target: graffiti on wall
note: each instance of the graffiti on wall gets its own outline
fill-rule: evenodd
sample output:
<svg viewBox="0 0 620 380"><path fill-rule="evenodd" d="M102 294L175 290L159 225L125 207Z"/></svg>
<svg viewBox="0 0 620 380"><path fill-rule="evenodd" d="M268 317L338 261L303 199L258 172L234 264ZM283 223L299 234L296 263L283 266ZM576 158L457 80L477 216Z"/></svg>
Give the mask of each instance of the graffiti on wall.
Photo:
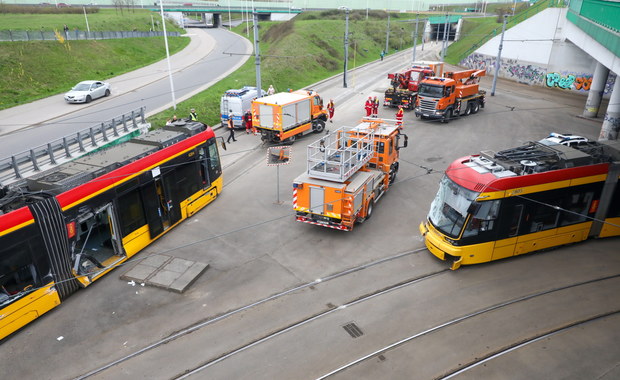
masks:
<svg viewBox="0 0 620 380"><path fill-rule="evenodd" d="M509 74L509 78L515 78L518 82L522 83L533 84L542 84L546 71L546 69L542 67L529 64L525 65L519 64L518 61L511 59L507 60L502 60L502 67L499 69Z"/></svg>
<svg viewBox="0 0 620 380"><path fill-rule="evenodd" d="M552 72L548 72L545 67L529 64L524 64L514 59L502 59L499 76L505 78L512 79L518 82L533 85L539 85L548 87L581 92L589 92L592 82L592 73L575 72L571 71ZM487 74L494 75L495 57L477 53L473 53L460 62L459 65L472 69L486 69ZM614 73L610 72L604 87L604 94L610 94L615 83L617 77Z"/></svg>
<svg viewBox="0 0 620 380"><path fill-rule="evenodd" d="M546 86L551 87L557 87L563 89L570 89L580 91L589 91L592 83L592 75L583 74L581 75L577 75L573 74L547 73L546 76Z"/></svg>
<svg viewBox="0 0 620 380"><path fill-rule="evenodd" d="M517 82L534 85L536 84L541 85L544 83L545 79L546 68L530 64L522 64L513 59L502 59L499 76L516 80ZM474 53L469 56L460 62L460 65L473 69L486 69L487 73L492 74L494 73L495 61L495 57Z"/></svg>

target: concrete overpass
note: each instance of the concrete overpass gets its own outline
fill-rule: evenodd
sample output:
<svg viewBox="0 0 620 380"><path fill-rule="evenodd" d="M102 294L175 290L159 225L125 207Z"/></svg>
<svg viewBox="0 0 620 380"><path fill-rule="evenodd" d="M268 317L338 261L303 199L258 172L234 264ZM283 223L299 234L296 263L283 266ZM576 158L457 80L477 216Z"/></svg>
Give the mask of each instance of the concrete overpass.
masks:
<svg viewBox="0 0 620 380"><path fill-rule="evenodd" d="M192 3L186 3L182 5L164 5L163 11L168 14L174 14L199 15L201 21L187 26L196 27L220 27L224 19L223 14L240 14L244 17L251 17L252 9L248 7L224 7L215 5L207 6L198 4L194 6ZM283 7L262 7L259 9L255 9L254 13L258 14L259 21L278 20L286 20L300 13L300 9L287 8ZM160 7L154 7L149 10L156 12L160 11Z"/></svg>
<svg viewBox="0 0 620 380"><path fill-rule="evenodd" d="M568 8L550 8L507 30L505 34L499 76L522 83L555 88L562 91L572 91L586 96L582 118L598 118L605 111L599 139L618 139L620 128L620 86L617 79L620 72L620 3L614 1L598 0L572 0ZM461 62L461 65L472 68L486 68L488 74L493 75L500 41L499 35L489 41ZM601 109L602 98L609 98L609 104L605 110Z"/></svg>

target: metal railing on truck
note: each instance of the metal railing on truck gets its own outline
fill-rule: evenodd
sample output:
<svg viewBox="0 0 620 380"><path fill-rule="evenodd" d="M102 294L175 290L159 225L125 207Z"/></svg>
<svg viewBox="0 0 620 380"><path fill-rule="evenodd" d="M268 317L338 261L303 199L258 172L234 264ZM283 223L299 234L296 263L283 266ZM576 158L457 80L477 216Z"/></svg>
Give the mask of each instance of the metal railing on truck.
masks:
<svg viewBox="0 0 620 380"><path fill-rule="evenodd" d="M141 107L111 120L54 140L47 143L8 157L0 159L0 187L15 185L24 179L100 149L116 144L148 131L150 124L145 121L145 107Z"/></svg>
<svg viewBox="0 0 620 380"><path fill-rule="evenodd" d="M339 182L344 182L357 172L360 168L371 160L374 154L374 128L365 128L365 122L356 127L342 127L309 145L307 149L307 173L311 177Z"/></svg>

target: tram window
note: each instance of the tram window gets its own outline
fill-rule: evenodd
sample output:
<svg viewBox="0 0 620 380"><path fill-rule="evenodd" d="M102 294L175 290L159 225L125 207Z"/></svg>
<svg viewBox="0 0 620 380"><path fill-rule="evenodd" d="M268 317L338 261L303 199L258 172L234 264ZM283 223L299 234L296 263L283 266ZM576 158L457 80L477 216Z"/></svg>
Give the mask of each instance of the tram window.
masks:
<svg viewBox="0 0 620 380"><path fill-rule="evenodd" d="M193 162L177 167L174 173L175 182L173 191L175 192L179 200L184 200L199 191L200 187L200 170L197 162Z"/></svg>
<svg viewBox="0 0 620 380"><path fill-rule="evenodd" d="M546 230L554 228L557 226L559 215L559 213L555 207L556 205L550 202L545 203L539 203L535 204L531 221L530 232L534 232Z"/></svg>
<svg viewBox="0 0 620 380"><path fill-rule="evenodd" d="M206 149L202 147L200 153L201 157L206 157L207 163L206 161L207 175L205 181L206 185L210 186L213 181L220 177L221 173L221 169L219 156L215 139L213 139L208 141L208 145Z"/></svg>
<svg viewBox="0 0 620 380"><path fill-rule="evenodd" d="M478 203L477 211L471 216L463 233L463 237L475 236L481 233L492 231L495 225L495 221L497 217L500 203L499 199L495 201L490 201Z"/></svg>
<svg viewBox="0 0 620 380"><path fill-rule="evenodd" d="M586 193L576 193L570 194L564 198L563 207L564 211L562 213L561 225L563 226L583 222L586 220L589 208L593 198L594 194L593 192L588 192Z"/></svg>
<svg viewBox="0 0 620 380"><path fill-rule="evenodd" d="M607 218L616 217L620 217L620 184L616 184L615 190L610 204L608 208L606 216Z"/></svg>
<svg viewBox="0 0 620 380"><path fill-rule="evenodd" d="M41 280L37 266L37 258L33 256L42 246L31 238L0 250L0 293L5 296L0 295L0 303L1 303L20 293L31 289L41 284Z"/></svg>
<svg viewBox="0 0 620 380"><path fill-rule="evenodd" d="M119 217L121 224L121 229L123 237L124 237L146 224L146 220L139 191L140 190L136 189L118 198L118 206Z"/></svg>

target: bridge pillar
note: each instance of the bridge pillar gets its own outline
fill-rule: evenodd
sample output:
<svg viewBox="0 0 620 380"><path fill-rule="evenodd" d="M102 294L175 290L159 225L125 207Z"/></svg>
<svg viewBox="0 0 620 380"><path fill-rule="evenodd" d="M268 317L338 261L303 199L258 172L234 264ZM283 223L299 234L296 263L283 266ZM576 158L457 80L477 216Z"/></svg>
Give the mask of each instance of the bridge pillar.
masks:
<svg viewBox="0 0 620 380"><path fill-rule="evenodd" d="M604 91L605 86L609 73L609 69L599 62L598 61L594 72L588 96L583 114L584 117L592 118L596 118L599 110Z"/></svg>
<svg viewBox="0 0 620 380"><path fill-rule="evenodd" d="M604 120L600 135L598 140L617 140L620 130L620 80L616 80L613 87Z"/></svg>

